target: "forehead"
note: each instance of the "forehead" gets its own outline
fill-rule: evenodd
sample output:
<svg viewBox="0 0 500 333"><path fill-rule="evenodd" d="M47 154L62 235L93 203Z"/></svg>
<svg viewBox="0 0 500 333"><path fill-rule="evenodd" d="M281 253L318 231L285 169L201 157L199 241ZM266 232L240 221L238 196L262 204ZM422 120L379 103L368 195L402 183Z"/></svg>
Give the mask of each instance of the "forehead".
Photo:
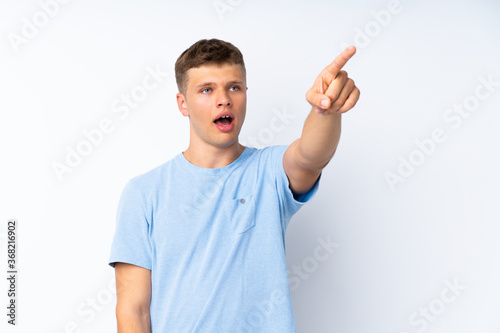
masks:
<svg viewBox="0 0 500 333"><path fill-rule="evenodd" d="M194 68L190 68L187 72L188 83L188 87L194 86L208 82L218 83L222 84L228 81L241 81L245 82L245 76L244 78L242 67L238 64L209 64Z"/></svg>

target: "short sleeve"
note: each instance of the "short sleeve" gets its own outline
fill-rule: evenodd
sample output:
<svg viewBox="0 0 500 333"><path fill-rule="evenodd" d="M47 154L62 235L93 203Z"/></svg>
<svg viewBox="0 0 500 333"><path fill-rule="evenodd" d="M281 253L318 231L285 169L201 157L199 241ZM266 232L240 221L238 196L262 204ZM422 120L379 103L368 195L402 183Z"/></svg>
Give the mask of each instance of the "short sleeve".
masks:
<svg viewBox="0 0 500 333"><path fill-rule="evenodd" d="M123 190L120 198L116 215L116 225L109 260L109 265L114 268L116 262L123 262L133 264L151 270L152 267L150 234L149 229L150 224L147 220L144 207L144 199L141 194L140 188L133 179L128 182Z"/></svg>
<svg viewBox="0 0 500 333"><path fill-rule="evenodd" d="M289 181L284 169L283 160L284 154L289 145L279 145L273 146L272 157L273 161L272 162L277 188L278 196L280 201L283 217L288 220L306 203L310 201L315 195L319 187L319 183L322 173L319 176L312 188L308 192L295 196L289 186Z"/></svg>

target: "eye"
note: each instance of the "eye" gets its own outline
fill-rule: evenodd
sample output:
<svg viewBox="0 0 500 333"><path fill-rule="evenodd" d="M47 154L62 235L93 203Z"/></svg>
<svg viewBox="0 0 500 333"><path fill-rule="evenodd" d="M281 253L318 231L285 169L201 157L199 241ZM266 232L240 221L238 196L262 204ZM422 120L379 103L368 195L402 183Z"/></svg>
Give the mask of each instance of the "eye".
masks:
<svg viewBox="0 0 500 333"><path fill-rule="evenodd" d="M212 90L209 88L205 88L200 91L203 93L205 93L208 89L208 91Z"/></svg>
<svg viewBox="0 0 500 333"><path fill-rule="evenodd" d="M236 89L231 91L234 91L239 90L239 87L237 86L233 86L229 89L231 89L235 88Z"/></svg>

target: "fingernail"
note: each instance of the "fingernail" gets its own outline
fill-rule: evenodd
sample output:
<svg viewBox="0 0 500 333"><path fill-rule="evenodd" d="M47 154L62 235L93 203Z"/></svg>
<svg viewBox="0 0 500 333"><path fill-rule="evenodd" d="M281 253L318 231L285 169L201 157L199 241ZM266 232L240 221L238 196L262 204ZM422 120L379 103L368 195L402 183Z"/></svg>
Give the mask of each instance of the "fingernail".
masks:
<svg viewBox="0 0 500 333"><path fill-rule="evenodd" d="M328 106L328 101L327 99L323 99L321 102L321 106L325 108Z"/></svg>

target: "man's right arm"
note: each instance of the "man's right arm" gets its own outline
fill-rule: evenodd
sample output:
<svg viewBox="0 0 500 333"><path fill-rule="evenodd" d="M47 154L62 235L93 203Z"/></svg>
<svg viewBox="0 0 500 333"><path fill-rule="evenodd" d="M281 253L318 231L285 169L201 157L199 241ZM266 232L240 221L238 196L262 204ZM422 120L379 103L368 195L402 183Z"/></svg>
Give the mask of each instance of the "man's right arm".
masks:
<svg viewBox="0 0 500 333"><path fill-rule="evenodd" d="M115 270L117 297L116 313L118 333L151 333L150 314L151 290L151 270L131 264L120 262L115 262Z"/></svg>

